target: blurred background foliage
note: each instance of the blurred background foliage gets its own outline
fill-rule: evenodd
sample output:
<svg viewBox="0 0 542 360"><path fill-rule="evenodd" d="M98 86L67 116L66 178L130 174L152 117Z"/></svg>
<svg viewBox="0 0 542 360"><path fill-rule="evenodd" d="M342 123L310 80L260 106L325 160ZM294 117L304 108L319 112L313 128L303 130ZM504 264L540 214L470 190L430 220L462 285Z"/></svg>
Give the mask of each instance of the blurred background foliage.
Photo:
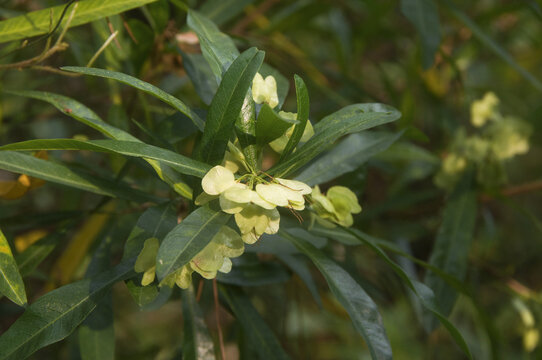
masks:
<svg viewBox="0 0 542 360"><path fill-rule="evenodd" d="M470 104L490 90L500 98L500 111L527 121L532 128L529 152L505 162L506 182L494 188L479 188L475 235L468 256L468 271L450 319L466 337L475 359L542 359L538 338L542 313L542 242L542 185L541 148L542 106L542 8L538 1L472 1L282 0L219 0L201 1L159 0L137 9L69 29L63 40L69 46L30 66L10 67L2 66L38 56L45 45L45 38L18 50L19 41L4 43L0 49L0 90L43 90L64 94L84 103L112 124L129 131L148 143L169 147L190 154L195 128L172 120L173 111L134 89L101 78L70 76L55 69L67 65L85 66L115 30L118 34L94 62L94 66L127 73L154 84L184 100L189 106L205 108L206 88L194 88L186 71L203 71L197 38L186 27L186 6L199 10L235 39L240 50L254 45L266 52L266 61L289 79L298 73L308 84L311 101L312 122L350 103L381 102L397 107L404 115L390 130L405 131L400 141L365 165L330 183L348 186L360 196L363 212L355 217L355 227L394 244L418 259L427 260L433 247L447 192L435 186L433 179L459 128L474 132L470 122ZM119 202L107 213L88 216L102 202L102 197L48 183L33 184L28 180L0 171L4 192L0 201L0 226L18 253L47 234L57 246L42 264L25 278L30 301L48 290L83 276L95 247L109 238L112 254L118 254L140 210ZM284 278L285 284L250 287L251 299L294 359L369 359L368 351L320 276L316 277L323 303L323 312L297 276ZM379 304L396 359L460 359L464 356L442 328L428 333L424 328L419 304L387 265L367 247L332 243L325 249L353 275ZM119 359L170 359L178 355L182 335L182 309L178 296L162 307L140 312L122 283L114 287L116 354ZM0 97L0 144L37 138L101 138L100 134L66 117L46 103L1 92ZM51 152L47 155L98 174L124 173L126 181L165 197L175 196L148 171L116 156L81 152ZM1 0L0 19L64 3L60 1ZM78 357L76 334L66 341L42 349L33 359L65 359ZM221 312L228 358L236 359L240 351L234 342L247 338L226 311ZM212 309L212 288L205 284L200 302L214 338L218 336ZM4 299L0 303L0 331L6 330L22 310ZM426 269L401 256L398 263L414 278L423 279ZM289 96L285 108L295 111L294 98ZM7 184L19 184L18 192L7 193ZM78 246L67 247L76 238Z"/></svg>

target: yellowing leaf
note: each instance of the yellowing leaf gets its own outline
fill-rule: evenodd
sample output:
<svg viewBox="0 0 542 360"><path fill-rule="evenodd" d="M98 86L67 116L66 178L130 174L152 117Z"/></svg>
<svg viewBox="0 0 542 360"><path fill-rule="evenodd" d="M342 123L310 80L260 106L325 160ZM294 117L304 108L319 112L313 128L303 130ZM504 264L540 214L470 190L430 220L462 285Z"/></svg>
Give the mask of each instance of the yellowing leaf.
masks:
<svg viewBox="0 0 542 360"><path fill-rule="evenodd" d="M112 201L103 207L100 212L91 215L78 232L54 265L50 275L55 283L51 283L46 286L50 289L54 288L58 285L63 285L68 283L72 278L74 273L82 261L91 245L106 223L110 216L110 212L114 210L116 204Z"/></svg>

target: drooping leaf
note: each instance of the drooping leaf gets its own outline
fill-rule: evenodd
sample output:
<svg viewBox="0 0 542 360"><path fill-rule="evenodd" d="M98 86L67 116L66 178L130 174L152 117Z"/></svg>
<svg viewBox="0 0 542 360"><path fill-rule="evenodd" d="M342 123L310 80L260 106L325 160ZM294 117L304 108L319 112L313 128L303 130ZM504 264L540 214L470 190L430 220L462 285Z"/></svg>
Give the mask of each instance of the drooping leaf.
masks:
<svg viewBox="0 0 542 360"><path fill-rule="evenodd" d="M193 10L189 10L187 18L187 24L197 35L200 41L201 49L203 55L216 77L219 81L229 67L240 54L230 37L220 31L214 23L206 17Z"/></svg>
<svg viewBox="0 0 542 360"><path fill-rule="evenodd" d="M220 292L226 300L250 341L252 347L258 354L261 359L266 359L273 360L277 359L282 360L290 359L271 330L261 317L248 298L241 289L233 286L228 286L220 285Z"/></svg>
<svg viewBox="0 0 542 360"><path fill-rule="evenodd" d="M41 297L26 309L22 316L5 332L0 337L0 360L17 360L24 359L43 347L63 339L76 329L79 324L95 309L99 301L113 284L130 276L133 271L133 262L124 262L110 270L92 278L83 280L61 287L50 292Z"/></svg>
<svg viewBox="0 0 542 360"><path fill-rule="evenodd" d="M193 287L191 287L187 290L183 291L182 305L183 311L183 327L184 331L183 342L183 359L206 360L215 360L214 346L202 314L195 297Z"/></svg>
<svg viewBox="0 0 542 360"><path fill-rule="evenodd" d="M304 82L298 75L294 75L296 92L297 100L297 120L299 123L295 125L294 130L283 151L280 158L279 162L284 159L288 158L288 157L294 150L298 144L302 137L309 117L309 98L308 91Z"/></svg>
<svg viewBox="0 0 542 360"><path fill-rule="evenodd" d="M448 199L443 210L442 220L429 261L431 265L438 268L462 281L466 275L468 255L475 227L477 207L476 193L472 183L472 173L467 171ZM445 316L450 313L457 298L457 292L433 272L428 272L424 280L425 284L434 291L437 304ZM431 317L428 321L428 327L433 329L437 323Z"/></svg>
<svg viewBox="0 0 542 360"><path fill-rule="evenodd" d="M421 37L422 47L422 63L424 68L427 69L431 67L434 61L435 54L440 44L441 39L440 28L440 24L436 2L432 0L401 0L401 11L415 27Z"/></svg>
<svg viewBox="0 0 542 360"><path fill-rule="evenodd" d="M55 24L59 21L66 4L53 7L35 11L9 19L0 22L0 43L15 40L26 38L50 32L51 12L53 12L52 19L52 23ZM152 2L157 0L78 0L78 5L70 26L75 26L84 24L129 10ZM64 26L68 18L67 14L63 19L61 24ZM72 4L67 10L68 15L73 8Z"/></svg>
<svg viewBox="0 0 542 360"><path fill-rule="evenodd" d="M232 216L207 205L199 208L191 213L179 224L166 235L158 251L156 266L156 274L161 281L169 274L180 268L186 264L206 246L231 217Z"/></svg>
<svg viewBox="0 0 542 360"><path fill-rule="evenodd" d="M108 179L102 178L95 175L72 169L66 165L63 164L37 158L33 156L10 151L0 151L0 169L25 174L48 181L103 195L120 198L133 201L154 201L157 199L150 195L132 188L128 185Z"/></svg>
<svg viewBox="0 0 542 360"><path fill-rule="evenodd" d="M304 165L331 146L337 139L347 134L359 132L380 125L396 120L400 117L400 113L392 107L381 104L354 104L346 107L326 117L316 124L314 128L315 134L310 140L298 149L284 161L280 162L268 171L273 175L279 177L283 177L290 174Z"/></svg>
<svg viewBox="0 0 542 360"><path fill-rule="evenodd" d="M393 134L380 132L364 132L356 134L352 134L328 152L319 158L302 171L295 179L306 183L311 186L327 182L356 169L366 162L370 158L376 154L386 149L402 135L402 133Z"/></svg>
<svg viewBox="0 0 542 360"><path fill-rule="evenodd" d="M404 270L397 264L368 236L358 236L354 231L347 229L340 229L353 235L369 247L383 260L388 264L391 268L404 282L413 292L417 297L425 308L436 317L449 332L457 343L468 357L472 360L472 355L466 342L459 331L455 327L441 312L436 302L434 292L424 284L410 278Z"/></svg>
<svg viewBox="0 0 542 360"><path fill-rule="evenodd" d="M16 262L11 251L9 244L2 231L0 229L0 294L4 295L17 304L22 306L26 304L27 300L24 284Z"/></svg>
<svg viewBox="0 0 542 360"><path fill-rule="evenodd" d="M232 135L235 123L241 111L245 97L255 75L263 61L264 53L254 48L247 50L236 59L228 69L224 75L222 80L210 106L204 131L201 139L195 152L197 158L211 165L216 165L222 161L228 142Z"/></svg>
<svg viewBox="0 0 542 360"><path fill-rule="evenodd" d="M332 292L343 306L350 316L353 324L356 329L364 339L368 347L373 359L392 359L392 353L390 344L383 325L382 319L374 302L355 280L343 269L321 251L309 243L294 236L283 230L279 230L279 234L289 240L302 252L309 257L325 278Z"/></svg>
<svg viewBox="0 0 542 360"><path fill-rule="evenodd" d="M117 154L134 157L145 158L157 160L167 165L181 173L202 178L210 168L208 165L168 150L140 142L112 140L96 140L86 141L70 139L38 139L9 144L0 147L0 152L6 150L28 151L33 150L85 150Z"/></svg>
<svg viewBox="0 0 542 360"><path fill-rule="evenodd" d="M203 121L186 105L182 101L151 84L143 81L132 76L122 73L108 70L93 68L69 66L61 67L62 70L110 79L116 80L120 82L133 87L153 96L171 106L192 120L195 125L201 130L203 129L204 125Z"/></svg>
<svg viewBox="0 0 542 360"><path fill-rule="evenodd" d="M65 114L97 130L106 136L116 140L130 141L135 142L141 142L140 140L125 131L110 125L102 120L98 115L84 105L68 97L48 92L34 91L7 91L11 94L28 97L48 102ZM144 158L155 170L161 179L167 183L176 191L181 195L187 198L191 199L191 189L184 182L180 174L169 167L153 159Z"/></svg>

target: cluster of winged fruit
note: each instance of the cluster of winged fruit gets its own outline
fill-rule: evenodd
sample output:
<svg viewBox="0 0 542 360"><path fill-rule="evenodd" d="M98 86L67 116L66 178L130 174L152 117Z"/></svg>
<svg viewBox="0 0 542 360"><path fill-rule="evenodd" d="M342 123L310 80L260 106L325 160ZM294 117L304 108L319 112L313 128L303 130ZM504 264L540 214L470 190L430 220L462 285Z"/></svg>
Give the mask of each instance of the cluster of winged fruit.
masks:
<svg viewBox="0 0 542 360"><path fill-rule="evenodd" d="M243 153L236 142L229 142L222 165L213 166L203 178L201 184L203 191L195 200L195 204L200 206L217 199L222 211L233 215L240 234L229 226L223 226L213 238L208 245L186 264L162 280L159 285L173 286L175 284L182 288L188 288L191 284L192 273L197 272L204 278L209 279L216 278L217 272L228 273L232 267L231 259L240 256L244 251L244 244L253 244L264 234L275 234L279 231L280 220L279 207L287 208L293 212L304 210L306 197L309 197L313 217L327 226L351 226L353 222L352 214L360 213L361 208L354 193L347 188L340 186L334 186L328 190L327 195L323 195L317 185L314 189L300 181L276 178L250 168ZM151 238L146 240L135 264L135 271L143 274L141 283L144 287L155 281L156 258L160 244L158 239ZM271 76L264 78L258 73L252 83L252 97L256 104L267 104L273 109L279 104L275 79ZM294 127L292 126L280 137L271 142L269 146L278 153L282 152L292 134ZM306 141L315 133L311 124L308 120L301 141ZM297 114L280 111L278 115L291 120L296 120Z"/></svg>

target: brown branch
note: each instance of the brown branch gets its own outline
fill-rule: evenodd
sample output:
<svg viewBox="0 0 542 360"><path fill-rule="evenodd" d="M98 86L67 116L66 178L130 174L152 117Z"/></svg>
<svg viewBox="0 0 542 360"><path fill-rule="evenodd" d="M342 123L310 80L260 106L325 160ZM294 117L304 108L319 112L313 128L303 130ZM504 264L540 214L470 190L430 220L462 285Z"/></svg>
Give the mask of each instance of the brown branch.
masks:
<svg viewBox="0 0 542 360"><path fill-rule="evenodd" d="M501 191L498 195L500 196L507 197L528 193L534 192L542 190L542 180L538 180L536 181L530 182L518 185L511 186L503 189ZM494 199L494 197L488 194L484 194L479 198L483 202L488 202Z"/></svg>

